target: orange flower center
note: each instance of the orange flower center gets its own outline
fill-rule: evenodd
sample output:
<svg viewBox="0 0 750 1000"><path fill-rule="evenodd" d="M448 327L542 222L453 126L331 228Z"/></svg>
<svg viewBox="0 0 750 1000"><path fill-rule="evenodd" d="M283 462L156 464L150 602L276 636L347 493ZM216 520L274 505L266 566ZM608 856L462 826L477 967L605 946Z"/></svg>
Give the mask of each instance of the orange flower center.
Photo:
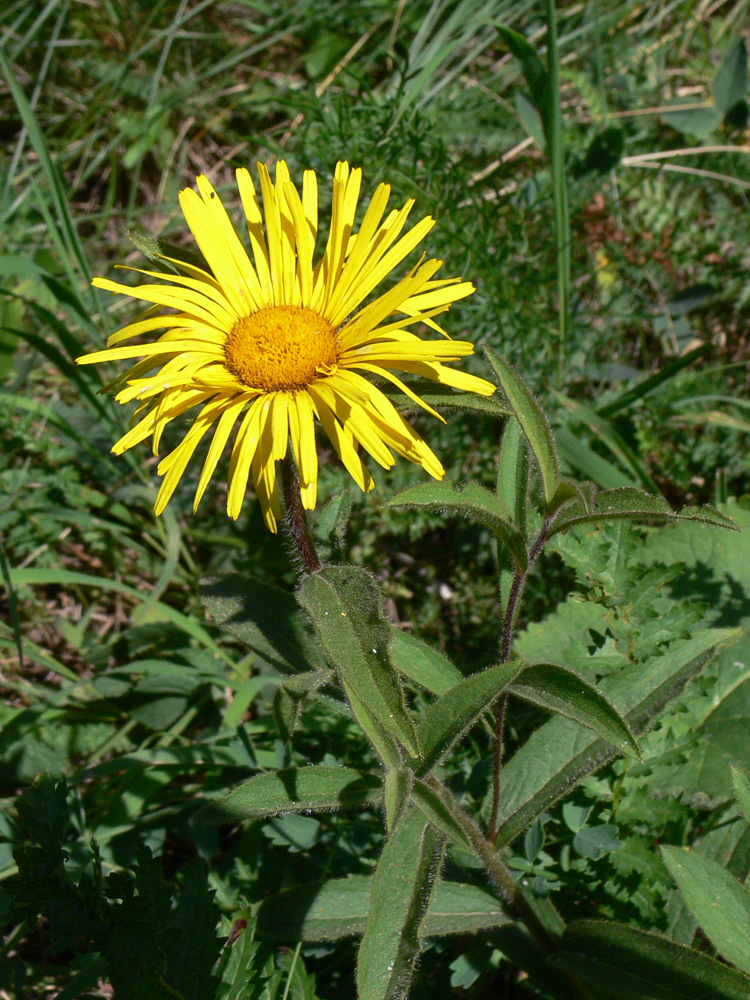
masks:
<svg viewBox="0 0 750 1000"><path fill-rule="evenodd" d="M245 385L268 392L284 390L293 391L304 388L338 361L338 344L335 329L326 319L307 307L282 305L263 308L249 316L240 318L229 333L224 346L226 368Z"/></svg>

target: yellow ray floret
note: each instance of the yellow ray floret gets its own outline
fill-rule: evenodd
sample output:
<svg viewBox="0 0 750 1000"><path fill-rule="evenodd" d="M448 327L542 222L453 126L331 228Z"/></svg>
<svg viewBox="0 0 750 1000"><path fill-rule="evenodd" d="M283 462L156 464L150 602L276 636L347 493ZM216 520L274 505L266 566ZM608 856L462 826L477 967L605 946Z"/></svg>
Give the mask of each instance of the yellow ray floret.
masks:
<svg viewBox="0 0 750 1000"><path fill-rule="evenodd" d="M269 530L275 531L281 514L275 465L291 451L298 468L301 499L306 510L315 508L319 465L314 431L317 421L353 479L364 492L375 485L361 453L387 469L395 463L394 453L424 468L439 480L445 472L437 457L371 378L392 384L429 413L442 419L400 376L415 375L462 390L491 395L496 389L490 382L448 366L473 352L471 343L451 340L433 318L475 290L460 278L436 279L441 261L422 260L373 300L372 293L412 252L435 224L429 216L403 232L414 200L387 214L390 185L379 184L354 232L362 173L341 161L335 169L329 238L317 263L318 193L316 173L306 170L300 195L283 160L278 162L274 181L266 166L258 164L259 192L246 168L236 172L252 259L208 178L199 176L196 188L180 192L181 208L206 263L206 269L164 257L175 273L138 271L155 281L135 287L96 277L96 287L151 303L145 312L110 337L106 349L76 359L82 364L129 359L136 363L107 386L119 403L139 402L130 430L112 447L117 455L150 437L155 455L166 426L192 409L192 422L177 447L161 460L157 470L163 478L154 509L161 514L202 440L211 435L195 495L195 510L227 447L229 454L227 514L239 517L251 477ZM421 322L445 338L424 341L410 329ZM160 329L164 331L154 342L136 344L133 340Z"/></svg>

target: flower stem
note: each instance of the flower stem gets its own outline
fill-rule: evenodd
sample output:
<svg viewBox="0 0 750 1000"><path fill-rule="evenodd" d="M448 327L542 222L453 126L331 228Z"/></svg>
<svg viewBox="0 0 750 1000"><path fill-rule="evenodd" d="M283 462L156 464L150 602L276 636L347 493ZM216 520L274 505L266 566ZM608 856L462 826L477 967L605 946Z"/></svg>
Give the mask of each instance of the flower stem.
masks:
<svg viewBox="0 0 750 1000"><path fill-rule="evenodd" d="M302 504L297 469L291 458L287 456L281 461L281 482L284 505L284 516L286 527L296 555L307 573L314 573L321 570L322 566L310 533L306 513Z"/></svg>
<svg viewBox="0 0 750 1000"><path fill-rule="evenodd" d="M547 540L548 533L555 518L555 513L545 519L540 533L529 551L526 570L517 569L513 578L508 598L502 632L501 663L508 663L511 657L513 637L519 608L529 570L542 551ZM493 798L488 831L488 842L493 845L497 837L500 805L501 777L507 704L507 695L503 693L498 700L495 711L496 717L493 756Z"/></svg>

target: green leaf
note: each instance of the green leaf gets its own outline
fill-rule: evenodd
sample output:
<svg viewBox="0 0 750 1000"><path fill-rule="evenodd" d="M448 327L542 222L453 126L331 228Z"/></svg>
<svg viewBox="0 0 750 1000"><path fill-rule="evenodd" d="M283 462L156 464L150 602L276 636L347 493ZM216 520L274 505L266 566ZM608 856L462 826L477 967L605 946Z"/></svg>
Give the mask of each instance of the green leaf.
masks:
<svg viewBox="0 0 750 1000"><path fill-rule="evenodd" d="M505 396L520 424L535 458L541 477L545 504L550 504L560 483L559 462L553 434L548 421L543 411L521 377L507 362L490 348L486 348L486 355L496 373Z"/></svg>
<svg viewBox="0 0 750 1000"><path fill-rule="evenodd" d="M382 727L396 737L413 757L418 755L418 745L413 721L407 711L399 678L389 659L391 631L382 613L382 596L375 582L368 572L358 567L331 566L305 578L298 591L298 600L310 615L327 656L347 686Z"/></svg>
<svg viewBox="0 0 750 1000"><path fill-rule="evenodd" d="M172 911L172 917L178 933L166 979L184 1000L203 1000L208 996L214 996L218 983L211 970L219 957L221 945L216 933L218 913L214 903L215 890L209 888L207 868L198 860L191 865L179 887L176 904Z"/></svg>
<svg viewBox="0 0 750 1000"><path fill-rule="evenodd" d="M509 844L533 822L535 818L557 801L579 780L613 758L617 751L571 720L556 717L540 727L520 748L503 768L503 794L501 799L499 845ZM734 642L740 635L739 629L709 629L698 633L690 639L673 642L669 649L646 665L635 664L601 680L599 688L636 734L644 730L654 715L666 705L721 647Z"/></svg>
<svg viewBox="0 0 750 1000"><path fill-rule="evenodd" d="M631 1000L746 1000L750 992L750 979L704 954L674 943L659 935L645 932L626 925L607 921L583 920L569 924L562 938L562 951L551 961L575 975L604 995Z"/></svg>
<svg viewBox="0 0 750 1000"><path fill-rule="evenodd" d="M353 714L366 737L386 768L399 768L403 762L401 750L398 742L392 733L388 731L358 697L350 686L344 680L343 687Z"/></svg>
<svg viewBox="0 0 750 1000"><path fill-rule="evenodd" d="M225 918L221 929L228 940L223 949L215 971L220 981L214 1000L254 1000L257 996L257 983L253 983L255 976L255 957L260 944L254 940L256 918L247 910L242 910L231 923Z"/></svg>
<svg viewBox="0 0 750 1000"><path fill-rule="evenodd" d="M237 573L227 573L202 579L200 585L202 601L212 620L236 636L265 661L283 673L299 673L313 669L319 670L325 668L319 649L295 600L294 595L248 576Z"/></svg>
<svg viewBox="0 0 750 1000"><path fill-rule="evenodd" d="M428 391L424 391L419 387L418 395L429 405L435 408L462 409L472 412L485 413L492 416L501 417L509 415L508 408L499 401L496 396L484 396L474 393L454 390L448 386L433 384ZM400 411L419 411L420 408L409 396L385 385L382 390Z"/></svg>
<svg viewBox="0 0 750 1000"><path fill-rule="evenodd" d="M746 772L742 769L734 765L731 766L732 783L739 806L746 822L750 825L750 780Z"/></svg>
<svg viewBox="0 0 750 1000"><path fill-rule="evenodd" d="M402 491L386 502L387 507L401 506L438 508L444 515L463 514L492 530L500 543L506 547L519 568L524 571L529 563L524 535L505 518L503 505L497 496L476 482L458 486L449 481L438 481L419 484Z"/></svg>
<svg viewBox="0 0 750 1000"><path fill-rule="evenodd" d="M254 776L241 784L225 796L211 803L202 811L201 818L208 822L226 823L237 822L289 812L310 812L346 808L370 807L377 804L382 796L382 782L379 777L346 767L332 767L319 765L297 768L287 768Z"/></svg>
<svg viewBox="0 0 750 1000"><path fill-rule="evenodd" d="M442 798L431 788L422 781L416 780L412 789L412 799L414 803L422 812L429 822L461 848L472 853L476 853L471 841Z"/></svg>
<svg viewBox="0 0 750 1000"><path fill-rule="evenodd" d="M426 820L419 810L413 807L403 815L386 843L371 882L369 912L358 956L357 977L358 997L362 1000L396 1000L406 995L421 948L420 940L423 922L439 871L444 840Z"/></svg>
<svg viewBox="0 0 750 1000"><path fill-rule="evenodd" d="M320 557L325 561L342 561L344 538L348 521L351 513L351 493L345 489L332 497L319 512L315 521L313 532Z"/></svg>
<svg viewBox="0 0 750 1000"><path fill-rule="evenodd" d="M433 694L443 695L464 677L445 655L414 636L392 625L391 662L406 677Z"/></svg>
<svg viewBox="0 0 750 1000"><path fill-rule="evenodd" d="M363 934L368 913L371 876L353 875L346 878L298 886L266 898L261 902L258 913L258 936L266 940L287 942L291 940L314 941L329 941ZM425 936L434 937L472 932L509 923L510 919L499 901L487 891L476 886L440 880L430 901L423 927Z"/></svg>
<svg viewBox="0 0 750 1000"><path fill-rule="evenodd" d="M665 846L660 849L664 861L683 895L688 906L706 935L725 959L750 974L750 894L746 888L715 861L689 850Z"/></svg>
<svg viewBox="0 0 750 1000"><path fill-rule="evenodd" d="M385 813L387 831L391 833L403 815L409 803L415 775L411 769L403 767L389 767L386 772L385 781L383 785L383 802Z"/></svg>
<svg viewBox="0 0 750 1000"><path fill-rule="evenodd" d="M586 727L630 757L640 759L640 750L636 739L626 722L617 710L599 690L575 672L554 664L542 663L525 668L508 687L509 692L527 701L573 720Z"/></svg>
<svg viewBox="0 0 750 1000"><path fill-rule="evenodd" d="M548 93L548 74L546 69L535 49L525 36L512 29L498 25L496 29L499 36L509 50L518 60L520 64L535 107L542 118L546 134L549 124Z"/></svg>
<svg viewBox="0 0 750 1000"><path fill-rule="evenodd" d="M715 78L712 89L712 94L715 104L722 116L726 116L729 111L737 104L746 98L748 89L748 59L747 50L744 38L738 37L731 42L727 48Z"/></svg>
<svg viewBox="0 0 750 1000"><path fill-rule="evenodd" d="M709 506L686 508L678 512L672 510L664 497L646 493L636 487L622 487L593 494L588 509L582 500L574 501L564 509L549 531L550 537L575 525L620 520L663 524L679 520L693 520L712 525L738 530L737 526L727 515Z"/></svg>
<svg viewBox="0 0 750 1000"><path fill-rule="evenodd" d="M693 97L684 97L667 102L666 107L674 106L674 110L669 110L662 112L662 118L673 128L678 132L705 139L718 129L722 121L722 114L714 105Z"/></svg>
<svg viewBox="0 0 750 1000"><path fill-rule="evenodd" d="M425 775L442 759L484 712L488 709L511 682L517 677L524 667L523 660L514 660L492 667L463 679L427 709L421 721L419 736L423 751L417 770L418 775Z"/></svg>
<svg viewBox="0 0 750 1000"><path fill-rule="evenodd" d="M334 675L332 671L320 670L296 675L291 677L277 689L274 698L274 716L281 739L286 743L290 740L299 722L305 703L318 688L331 681Z"/></svg>
<svg viewBox="0 0 750 1000"><path fill-rule="evenodd" d="M527 452L519 421L512 417L507 423L502 438L498 456L496 492L504 517L518 528L522 535L526 536L526 521L528 494L528 480L529 476Z"/></svg>

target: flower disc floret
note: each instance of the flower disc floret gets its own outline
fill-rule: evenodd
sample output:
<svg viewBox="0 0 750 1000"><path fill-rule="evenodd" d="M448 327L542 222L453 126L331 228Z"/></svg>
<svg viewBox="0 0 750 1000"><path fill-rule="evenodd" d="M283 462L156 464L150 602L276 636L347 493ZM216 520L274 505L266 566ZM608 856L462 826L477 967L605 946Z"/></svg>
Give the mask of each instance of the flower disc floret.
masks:
<svg viewBox="0 0 750 1000"><path fill-rule="evenodd" d="M141 271L151 280L134 287L103 278L93 279L97 287L150 302L148 310L109 338L107 348L77 359L80 365L129 359L136 362L109 385L119 403L138 402L129 431L112 447L117 455L149 438L157 455L166 426L191 413L191 421L182 439L157 467L162 479L154 510L161 514L202 440L210 435L195 493L196 510L225 450L229 450L227 513L238 518L251 478L267 525L274 532L281 514L275 466L292 449L298 468L302 503L308 510L316 506L318 474L316 426L320 426L355 482L366 492L374 486L364 455L388 469L395 463L394 453L417 464L438 480L445 474L439 459L379 386L385 381L437 418L443 420L400 376L417 376L462 390L491 395L495 385L450 366L474 351L470 342L451 340L434 318L474 290L472 283L435 277L442 262L424 258L377 296L376 288L411 254L435 223L429 216L404 232L414 201L388 213L389 185L379 184L355 228L362 172L340 162L335 170L329 236L317 260L318 196L316 173L306 170L301 191L293 184L285 161L278 161L274 181L265 165L259 164L260 196L247 169L236 171L252 258L207 177L180 193L180 204L206 265L202 267L164 256L164 272ZM412 330L420 325L436 331L443 339L423 340ZM140 339L161 330L155 341Z"/></svg>
<svg viewBox="0 0 750 1000"><path fill-rule="evenodd" d="M319 376L331 373L338 357L338 344L335 330L327 320L309 308L297 306L271 306L237 320L228 335L224 346L225 366L245 386L269 392L285 390L296 391L305 388Z"/></svg>

